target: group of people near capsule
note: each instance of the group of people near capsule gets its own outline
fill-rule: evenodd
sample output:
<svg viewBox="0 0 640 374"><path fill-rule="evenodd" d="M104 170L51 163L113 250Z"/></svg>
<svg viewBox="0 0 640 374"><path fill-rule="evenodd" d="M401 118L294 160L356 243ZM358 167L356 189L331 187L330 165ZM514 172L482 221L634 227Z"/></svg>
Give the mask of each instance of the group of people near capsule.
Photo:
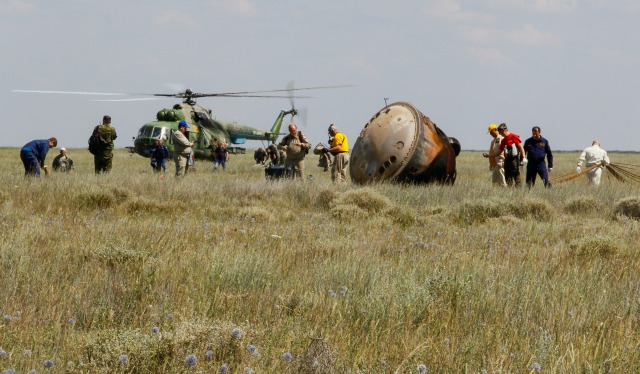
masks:
<svg viewBox="0 0 640 374"><path fill-rule="evenodd" d="M305 175L305 165L304 161L305 157L309 152L311 144L305 135L297 129L296 125L292 123L288 127L289 134L284 137L277 146L278 149L284 152L284 166L290 168L293 174L293 179L303 179ZM348 139L344 133L340 132L335 124L331 124L328 129L328 133L330 138L329 146L320 148L321 157L328 158L328 154L333 156L331 177L333 182L346 182L346 168L349 162L349 150ZM275 150L272 149L269 155L275 155Z"/></svg>
<svg viewBox="0 0 640 374"><path fill-rule="evenodd" d="M490 145L488 153L483 153L484 157L489 159L490 170L492 174L492 183L497 186L510 186L521 187L520 166L526 169L525 183L529 188L533 187L538 176L541 178L546 188L552 188L549 179L549 174L553 169L553 155L548 140L542 136L540 127L535 125L532 129L532 136L523 142L518 135L509 131L505 122L499 125L490 124L487 131L493 138ZM588 167L599 165L586 173L590 185L599 186L601 179L602 169L610 163L607 152L601 148L599 140L594 140L591 146L584 149L578 159L577 163L576 172L581 173L583 163Z"/></svg>
<svg viewBox="0 0 640 374"><path fill-rule="evenodd" d="M260 154L259 160L254 154L255 161L264 163L268 157L276 165L284 160L284 165L291 168L295 178L304 178L304 159L311 146L307 138L298 130L296 125L292 123L288 128L289 132L278 145L271 144L267 150ZM97 138L99 145L93 150L95 169L96 174L109 172L112 167L114 141L117 137L116 129L111 125L111 116L105 115L101 124L94 128L91 138ZM40 176L42 167L46 173L45 158L50 148L57 147L57 138L53 137L48 139L34 140L24 145L21 149L20 156L25 168L25 176ZM347 137L337 129L336 125L332 124L328 130L331 141L331 146L322 150L322 154L332 154L336 160L333 162L332 181L346 181L346 167L349 161L349 150ZM173 144L174 148L173 159L176 169L176 177L183 177L193 162L193 147L195 142L188 139L186 134L189 126L185 120L179 122L177 131L173 133ZM151 156L151 166L156 171L166 171L166 161L170 156L170 152L159 138L155 143ZM226 144L215 139L212 143L212 153L215 161L214 172L221 166L225 171L229 155ZM66 153L66 148L61 148L60 153L54 160L53 167L55 171L69 171L73 169L73 161Z"/></svg>

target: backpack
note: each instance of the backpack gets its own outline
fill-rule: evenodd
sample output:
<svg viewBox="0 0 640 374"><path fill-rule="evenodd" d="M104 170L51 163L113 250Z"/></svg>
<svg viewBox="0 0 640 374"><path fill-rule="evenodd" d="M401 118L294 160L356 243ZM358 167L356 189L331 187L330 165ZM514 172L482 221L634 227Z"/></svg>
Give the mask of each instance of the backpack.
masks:
<svg viewBox="0 0 640 374"><path fill-rule="evenodd" d="M102 147L102 143L100 138L98 134L97 128L95 128L93 133L90 137L88 141L88 149L91 154L96 155L100 152Z"/></svg>
<svg viewBox="0 0 640 374"><path fill-rule="evenodd" d="M298 138L301 144L305 144L304 137L304 136L299 130L298 133ZM309 148L303 148L303 151L306 156L309 152Z"/></svg>

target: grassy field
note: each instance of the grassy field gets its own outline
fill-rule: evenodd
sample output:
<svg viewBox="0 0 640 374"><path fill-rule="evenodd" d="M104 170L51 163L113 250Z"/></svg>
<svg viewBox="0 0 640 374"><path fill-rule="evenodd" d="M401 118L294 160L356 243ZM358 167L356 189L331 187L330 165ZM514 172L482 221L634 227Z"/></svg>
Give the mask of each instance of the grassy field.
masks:
<svg viewBox="0 0 640 374"><path fill-rule="evenodd" d="M86 150L69 150L77 165L74 173L26 180L17 148L0 151L0 371L30 372L125 373L178 372L279 373L640 372L640 263L638 254L640 206L640 187L604 178L600 188L588 188L585 176L544 189L540 180L534 189L492 189L487 161L477 152L463 152L458 159L458 179L454 187L332 184L329 175L316 167L317 157L307 159L307 173L315 177L307 182L266 182L262 168L253 165L252 155L232 155L226 172L212 173L212 163L196 162L196 172L179 181L173 177L173 162L165 179L153 174L147 159L117 150L112 174L94 176L92 157ZM556 152L554 176L573 172L578 154ZM639 154L611 153L612 163L640 164ZM50 151L48 165L58 152Z"/></svg>

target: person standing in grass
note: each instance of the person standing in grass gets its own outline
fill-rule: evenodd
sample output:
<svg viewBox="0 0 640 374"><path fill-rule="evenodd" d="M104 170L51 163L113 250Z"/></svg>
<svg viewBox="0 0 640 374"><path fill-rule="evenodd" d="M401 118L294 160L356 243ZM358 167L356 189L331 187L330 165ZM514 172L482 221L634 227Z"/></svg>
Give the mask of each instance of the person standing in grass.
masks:
<svg viewBox="0 0 640 374"><path fill-rule="evenodd" d="M304 159L306 155L311 147L311 145L306 137L299 131L294 123L291 123L288 128L289 134L285 136L279 144L279 148L286 153L285 166L291 167L295 179L296 178L304 179L304 169L305 171Z"/></svg>
<svg viewBox="0 0 640 374"><path fill-rule="evenodd" d="M521 183L519 165L527 162L524 156L525 152L520 138L517 134L509 132L506 123L502 123L497 128L498 132L503 138L500 144L499 151L489 154L489 157L497 157L500 153L505 152L505 163L504 168L505 176L505 180L508 186L520 187Z"/></svg>
<svg viewBox="0 0 640 374"><path fill-rule="evenodd" d="M325 153L331 153L334 157L331 176L333 182L346 182L346 168L349 162L349 153L348 138L343 133L339 132L335 124L331 124L328 129L328 132L332 140L330 148L324 150Z"/></svg>
<svg viewBox="0 0 640 374"><path fill-rule="evenodd" d="M20 157L23 163L25 170L25 176L31 176L40 177L40 170L45 164L45 159L49 149L57 146L57 140L54 136L53 138L30 141L21 148Z"/></svg>
<svg viewBox="0 0 640 374"><path fill-rule="evenodd" d="M598 140L594 140L591 147L588 147L583 150L578 160L576 171L578 173L582 171L582 164L586 161L586 168L600 163L600 166L593 169L586 173L589 181L589 185L597 186L600 185L602 170L605 166L610 164L610 161L606 151L600 147L600 143Z"/></svg>
<svg viewBox="0 0 640 374"><path fill-rule="evenodd" d="M226 163L228 162L229 154L226 144L218 140L217 147L213 150L215 161L213 171L215 172L219 166L222 166L223 171L226 170Z"/></svg>
<svg viewBox="0 0 640 374"><path fill-rule="evenodd" d="M507 186L505 179L504 164L504 152L499 152L500 145L503 138L498 132L498 125L494 124L490 124L488 128L488 132L493 138L490 145L489 153L483 153L483 157L489 158L490 170L492 173L492 183L494 186L505 187ZM490 154L494 154L497 153L497 156L490 157Z"/></svg>
<svg viewBox="0 0 640 374"><path fill-rule="evenodd" d="M162 139L155 139L155 147L152 151L151 160L151 165L156 173L161 171L166 172L166 160L170 154L168 149L163 143Z"/></svg>
<svg viewBox="0 0 640 374"><path fill-rule="evenodd" d="M176 169L176 177L180 178L184 177L187 171L187 162L191 153L194 142L188 140L186 134L189 127L185 120L181 120L178 126L178 131L174 131L173 135L174 152L173 157Z"/></svg>
<svg viewBox="0 0 640 374"><path fill-rule="evenodd" d="M532 137L527 139L524 143L525 157L528 161L526 169L526 185L530 188L535 185L535 180L538 174L542 178L545 187L550 188L551 184L549 181L548 173L552 171L553 165L553 157L548 140L541 136L541 128L535 125L532 129Z"/></svg>
<svg viewBox="0 0 640 374"><path fill-rule="evenodd" d="M93 133L98 135L100 142L99 150L94 155L95 174L104 173L108 173L112 168L114 141L117 137L117 134L115 128L111 126L111 117L106 114L103 118L103 123L95 127Z"/></svg>

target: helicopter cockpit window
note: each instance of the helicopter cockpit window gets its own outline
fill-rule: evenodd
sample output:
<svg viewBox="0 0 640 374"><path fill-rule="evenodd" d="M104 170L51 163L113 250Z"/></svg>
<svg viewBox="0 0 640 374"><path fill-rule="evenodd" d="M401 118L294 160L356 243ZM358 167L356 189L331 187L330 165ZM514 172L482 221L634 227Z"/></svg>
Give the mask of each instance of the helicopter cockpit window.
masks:
<svg viewBox="0 0 640 374"><path fill-rule="evenodd" d="M146 126L143 131L142 136L143 137L151 137L152 133L152 132L154 128L150 126Z"/></svg>
<svg viewBox="0 0 640 374"><path fill-rule="evenodd" d="M162 131L162 127L154 127L152 137L156 139L160 139L160 138Z"/></svg>
<svg viewBox="0 0 640 374"><path fill-rule="evenodd" d="M143 127L141 127L138 131L138 137L141 137L144 131L145 127L144 125Z"/></svg>
<svg viewBox="0 0 640 374"><path fill-rule="evenodd" d="M196 122L198 122L202 120L206 120L207 119L207 115L205 113L199 112L195 112L194 115Z"/></svg>

